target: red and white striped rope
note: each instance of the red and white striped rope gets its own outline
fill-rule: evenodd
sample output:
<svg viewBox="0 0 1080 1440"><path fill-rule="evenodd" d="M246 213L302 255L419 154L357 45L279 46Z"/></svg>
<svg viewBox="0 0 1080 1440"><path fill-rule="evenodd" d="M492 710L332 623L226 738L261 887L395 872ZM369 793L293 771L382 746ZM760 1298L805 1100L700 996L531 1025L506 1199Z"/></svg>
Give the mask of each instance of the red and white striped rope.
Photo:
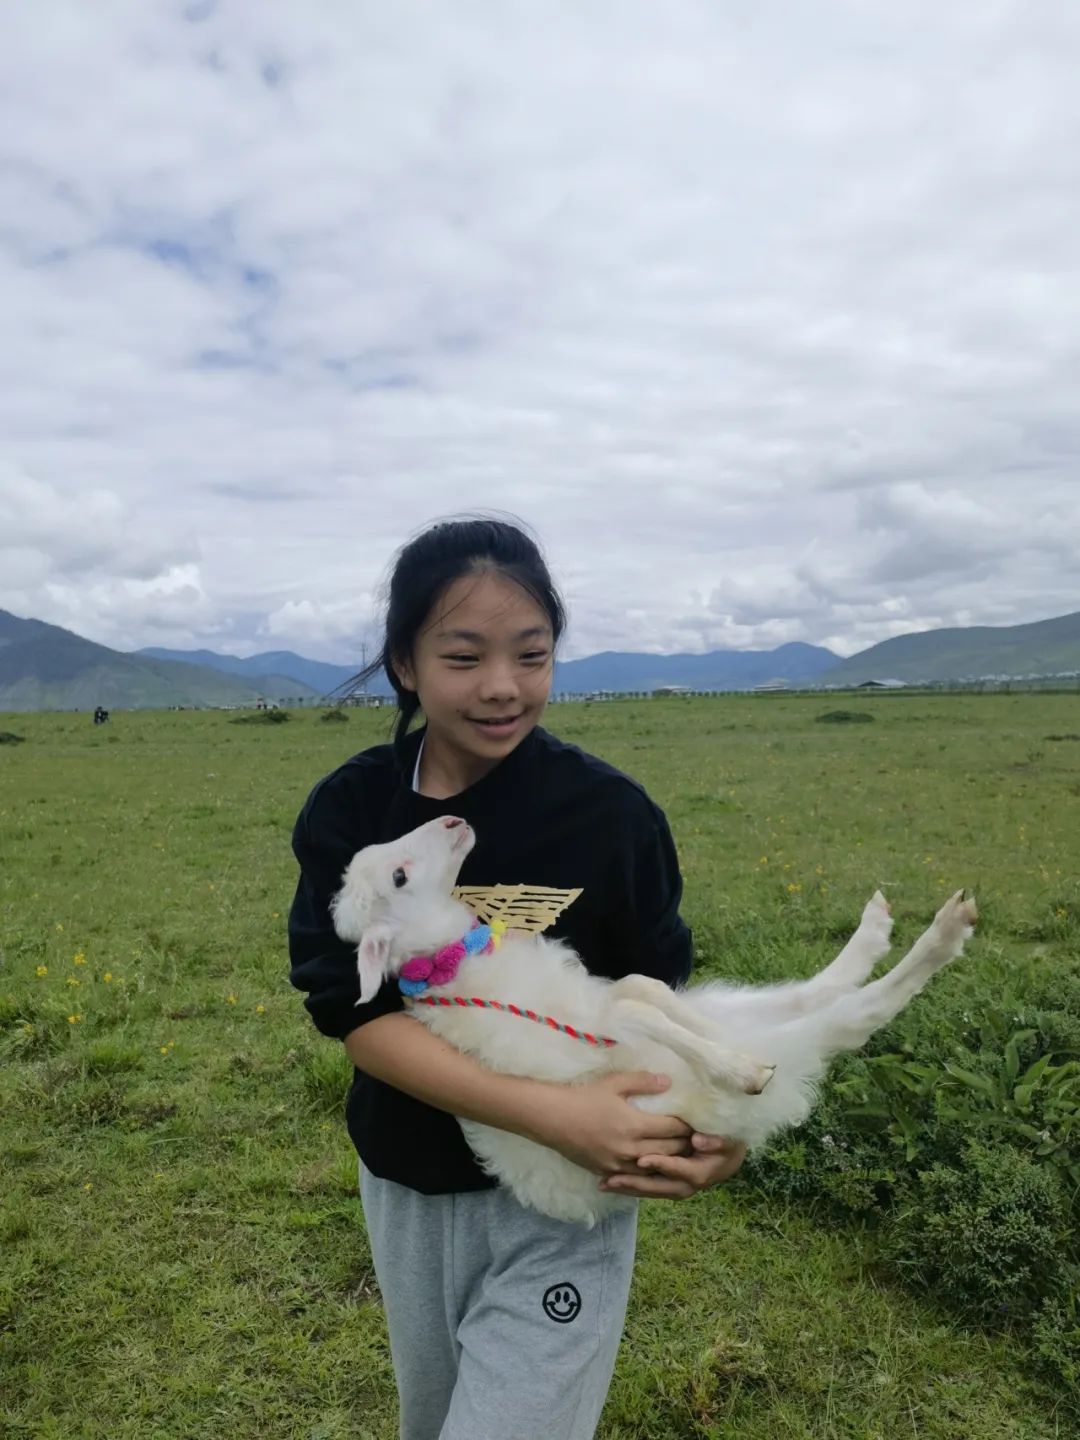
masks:
<svg viewBox="0 0 1080 1440"><path fill-rule="evenodd" d="M526 1018L583 1042L594 1046L609 1047L618 1043L614 1038L603 1036L596 1036L528 1009L494 1000L487 1000L476 997L447 997L425 995L411 997L407 1003L432 1005L489 1008L522 1018Z"/></svg>

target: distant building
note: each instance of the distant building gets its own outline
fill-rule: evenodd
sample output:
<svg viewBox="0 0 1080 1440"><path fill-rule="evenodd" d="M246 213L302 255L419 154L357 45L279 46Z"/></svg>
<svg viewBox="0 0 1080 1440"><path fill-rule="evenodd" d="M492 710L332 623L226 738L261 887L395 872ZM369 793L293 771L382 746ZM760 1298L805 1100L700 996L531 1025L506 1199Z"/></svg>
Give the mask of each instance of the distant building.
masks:
<svg viewBox="0 0 1080 1440"><path fill-rule="evenodd" d="M689 687L678 685L669 685L655 688L652 692L653 697L665 697L687 695L690 693Z"/></svg>
<svg viewBox="0 0 1080 1440"><path fill-rule="evenodd" d="M784 678L777 678L759 684L753 688L753 693L775 693L787 690L789 682Z"/></svg>

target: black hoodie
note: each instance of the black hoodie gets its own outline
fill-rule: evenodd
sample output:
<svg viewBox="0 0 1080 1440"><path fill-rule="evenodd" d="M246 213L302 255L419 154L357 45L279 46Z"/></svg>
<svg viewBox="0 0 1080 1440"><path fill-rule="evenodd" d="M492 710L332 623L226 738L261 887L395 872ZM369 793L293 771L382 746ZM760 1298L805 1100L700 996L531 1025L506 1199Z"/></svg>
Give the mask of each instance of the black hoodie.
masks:
<svg viewBox="0 0 1080 1440"><path fill-rule="evenodd" d="M460 815L476 830L476 842L457 879L460 886L521 885L582 890L546 932L571 944L592 974L615 979L638 972L674 985L686 982L692 965L691 933L679 917L682 883L667 819L637 782L595 757L536 728L486 776L458 795L438 800L414 792L410 781L424 731L408 736L403 763L388 744L356 755L315 785L296 822L292 846L302 869L289 920L291 983L307 994L304 1003L320 1032L341 1039L370 1019L405 1008L395 982L386 982L373 1000L360 1006L355 945L337 938L328 908L352 856L367 845L396 839L440 814ZM477 1165L454 1118L356 1069L347 1103L348 1132L365 1166L375 1175L429 1194L481 1190L496 1184ZM492 1013L492 1024L525 1024L530 1022ZM550 1043L581 1043L553 1035Z"/></svg>

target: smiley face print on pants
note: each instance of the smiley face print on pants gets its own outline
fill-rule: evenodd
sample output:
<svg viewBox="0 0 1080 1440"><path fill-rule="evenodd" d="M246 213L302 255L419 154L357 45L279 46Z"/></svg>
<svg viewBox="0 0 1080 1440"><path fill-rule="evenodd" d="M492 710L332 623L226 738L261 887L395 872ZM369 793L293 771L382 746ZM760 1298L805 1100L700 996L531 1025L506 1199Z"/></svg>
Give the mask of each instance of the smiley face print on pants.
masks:
<svg viewBox="0 0 1080 1440"><path fill-rule="evenodd" d="M544 1294L542 1303L545 1314L556 1323L564 1324L572 1322L578 1315L582 1307L581 1297L576 1287L568 1282L562 1282L548 1288Z"/></svg>

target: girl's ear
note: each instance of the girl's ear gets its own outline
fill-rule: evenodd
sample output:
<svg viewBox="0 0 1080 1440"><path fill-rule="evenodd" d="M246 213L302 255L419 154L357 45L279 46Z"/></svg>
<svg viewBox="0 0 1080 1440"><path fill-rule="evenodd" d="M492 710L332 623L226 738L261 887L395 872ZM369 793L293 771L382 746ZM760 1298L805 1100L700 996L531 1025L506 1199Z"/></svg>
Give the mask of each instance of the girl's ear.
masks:
<svg viewBox="0 0 1080 1440"><path fill-rule="evenodd" d="M414 669L410 659L395 654L391 656L391 665L402 687L409 691L415 692L417 688Z"/></svg>
<svg viewBox="0 0 1080 1440"><path fill-rule="evenodd" d="M358 971L360 982L360 996L357 1004L365 1004L374 998L380 988L388 966L392 933L386 925L378 924L369 928L362 937L358 951Z"/></svg>

